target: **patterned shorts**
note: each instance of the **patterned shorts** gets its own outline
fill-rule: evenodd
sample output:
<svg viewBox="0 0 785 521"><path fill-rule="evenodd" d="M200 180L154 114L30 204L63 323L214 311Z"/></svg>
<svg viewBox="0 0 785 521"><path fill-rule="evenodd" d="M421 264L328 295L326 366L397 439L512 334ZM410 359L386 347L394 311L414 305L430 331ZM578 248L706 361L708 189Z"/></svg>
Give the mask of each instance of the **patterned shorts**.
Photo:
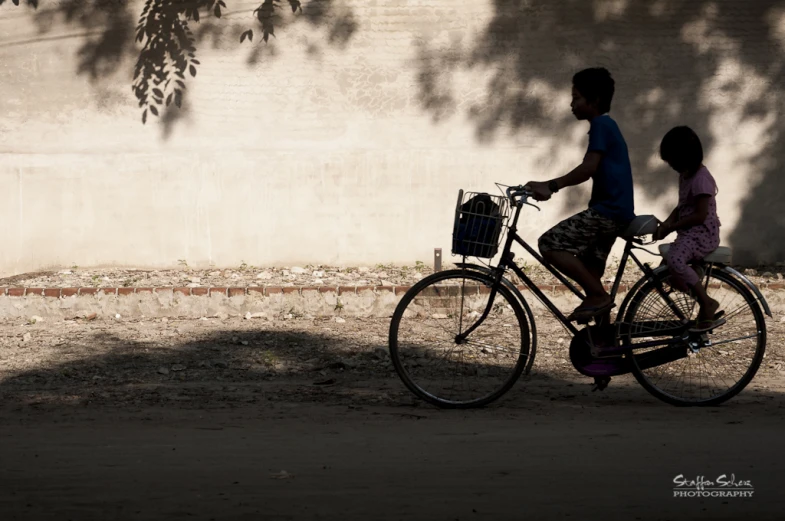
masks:
<svg viewBox="0 0 785 521"><path fill-rule="evenodd" d="M617 238L627 228L627 223L621 223L603 216L594 210L590 208L568 218L556 225L540 237L538 241L540 252L553 251L565 251L577 256L585 264L600 268L604 271L608 256Z"/></svg>

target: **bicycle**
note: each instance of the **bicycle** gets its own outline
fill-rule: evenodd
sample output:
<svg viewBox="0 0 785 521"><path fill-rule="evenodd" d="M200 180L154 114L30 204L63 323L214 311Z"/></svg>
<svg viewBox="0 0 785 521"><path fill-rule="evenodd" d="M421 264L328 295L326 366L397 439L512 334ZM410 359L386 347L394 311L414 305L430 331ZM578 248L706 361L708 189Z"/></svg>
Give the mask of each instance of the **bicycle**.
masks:
<svg viewBox="0 0 785 521"><path fill-rule="evenodd" d="M622 277L630 258L644 274L629 290L612 322L613 344L600 356L592 333L598 325L590 320L582 330L577 329L515 262L511 247L516 242L582 301L585 297L564 275L548 264L516 231L523 206L539 207L529 202L530 193L521 186L506 186L506 196L459 191L453 235L452 254L464 257L455 269L433 273L418 282L403 295L392 317L389 332L389 349L394 368L407 388L420 398L441 408L466 408L486 406L510 390L522 373L529 375L536 355L537 331L533 312L519 289L505 276L509 269L573 336L568 352L573 366L582 375L594 378L594 390L604 390L613 376L632 373L641 386L660 400L678 406L717 405L735 396L753 379L762 361L766 346L766 327L764 315L772 316L768 304L755 284L730 266L731 248L721 247L695 265L709 296L719 301L725 313L725 323L709 331L693 332L698 310L696 300L672 287L665 262L656 268L640 261L633 250L649 251L643 237L653 235L659 221L651 215L637 216L621 236L626 243L610 294L615 304ZM506 229L506 237L497 267L489 263L495 257ZM467 257L489 260L487 265L467 263ZM436 334L445 334L445 340L438 344ZM718 370L728 371L731 375L718 374ZM661 245L660 257L668 247Z"/></svg>

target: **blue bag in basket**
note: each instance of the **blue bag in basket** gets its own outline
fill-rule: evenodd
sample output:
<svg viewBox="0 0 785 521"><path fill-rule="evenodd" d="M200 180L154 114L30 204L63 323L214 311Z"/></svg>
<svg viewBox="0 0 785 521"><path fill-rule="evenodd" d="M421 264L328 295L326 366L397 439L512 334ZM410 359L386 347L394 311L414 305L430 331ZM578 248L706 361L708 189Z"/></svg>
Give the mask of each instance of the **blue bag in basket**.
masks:
<svg viewBox="0 0 785 521"><path fill-rule="evenodd" d="M501 217L498 205L486 194L479 194L461 205L461 216L457 225L454 248L453 253L464 256L491 258L495 255L498 247L495 235L500 223Z"/></svg>

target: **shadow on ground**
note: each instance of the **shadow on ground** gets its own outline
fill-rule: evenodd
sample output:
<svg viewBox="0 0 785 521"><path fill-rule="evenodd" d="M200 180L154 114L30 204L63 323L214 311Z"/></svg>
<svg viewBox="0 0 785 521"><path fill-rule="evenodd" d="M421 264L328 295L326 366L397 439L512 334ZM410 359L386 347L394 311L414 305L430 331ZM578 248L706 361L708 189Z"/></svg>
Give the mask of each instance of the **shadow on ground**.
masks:
<svg viewBox="0 0 785 521"><path fill-rule="evenodd" d="M156 339L122 338L110 332L93 331L55 343L37 368L10 373L0 384L0 402L10 409L32 406L67 408L95 405L129 408L157 406L191 409L227 408L263 402L304 402L329 405L430 406L413 396L398 378L386 353L387 347L382 331L371 326L363 337L261 327L257 329L226 329L190 335L188 340L177 340L171 330ZM518 409L548 408L555 402L577 407L628 405L647 407L669 407L642 390L631 376L616 377L605 392L591 392L593 380L580 375L565 362L555 364L556 357L568 357L565 349L539 351L531 375L522 377L512 390L490 407ZM754 380L748 389L723 406L734 407L756 401L782 401L780 393L756 388ZM27 354L16 354L15 358L26 358Z"/></svg>

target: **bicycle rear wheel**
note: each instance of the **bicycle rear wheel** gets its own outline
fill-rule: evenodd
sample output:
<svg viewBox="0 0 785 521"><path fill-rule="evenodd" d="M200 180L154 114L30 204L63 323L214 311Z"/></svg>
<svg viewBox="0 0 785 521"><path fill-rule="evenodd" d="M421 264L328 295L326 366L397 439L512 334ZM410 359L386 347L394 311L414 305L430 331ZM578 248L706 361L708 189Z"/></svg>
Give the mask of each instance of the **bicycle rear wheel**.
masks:
<svg viewBox="0 0 785 521"><path fill-rule="evenodd" d="M433 274L420 281L403 296L396 309L390 325L389 344L391 358L398 374L406 386L416 395L426 401L443 408L467 408L483 406L497 399L510 389L518 378L526 365L530 346L529 326L523 308L510 290L502 286L498 288L488 316L462 343L456 343L456 337L474 325L485 311L489 301L493 279L488 275L468 270L451 270Z"/></svg>
<svg viewBox="0 0 785 521"><path fill-rule="evenodd" d="M634 350L631 356L633 374L641 385L654 396L670 404L684 406L714 406L726 401L740 392L752 380L762 361L766 344L766 324L762 311L755 298L742 282L718 267L713 267L702 281L709 297L717 300L727 322L708 333L691 335L684 341L673 347ZM671 286L669 272L663 271L657 279L642 286L632 299L623 324L622 339L625 344L634 344L665 337L682 338L687 328L656 288L660 283L664 291L685 317L694 321L700 309L695 299ZM653 366L643 362L654 350L669 351L669 362Z"/></svg>

